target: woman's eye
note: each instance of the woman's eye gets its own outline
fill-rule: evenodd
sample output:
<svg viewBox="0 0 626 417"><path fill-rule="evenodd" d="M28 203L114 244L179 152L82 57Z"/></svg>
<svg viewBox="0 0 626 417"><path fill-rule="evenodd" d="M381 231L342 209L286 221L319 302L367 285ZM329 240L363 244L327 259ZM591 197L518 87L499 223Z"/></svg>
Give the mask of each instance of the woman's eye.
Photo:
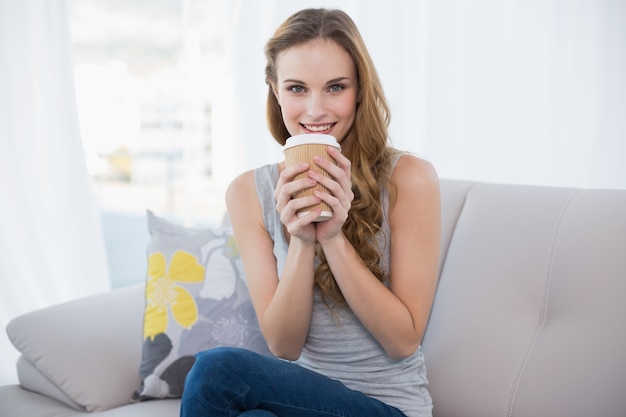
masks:
<svg viewBox="0 0 626 417"><path fill-rule="evenodd" d="M344 86L339 84L335 84L337 85L332 85L329 89L330 92L336 93L341 92L344 88Z"/></svg>
<svg viewBox="0 0 626 417"><path fill-rule="evenodd" d="M293 86L289 88L290 91L294 93L300 93L304 92L304 87L300 86Z"/></svg>

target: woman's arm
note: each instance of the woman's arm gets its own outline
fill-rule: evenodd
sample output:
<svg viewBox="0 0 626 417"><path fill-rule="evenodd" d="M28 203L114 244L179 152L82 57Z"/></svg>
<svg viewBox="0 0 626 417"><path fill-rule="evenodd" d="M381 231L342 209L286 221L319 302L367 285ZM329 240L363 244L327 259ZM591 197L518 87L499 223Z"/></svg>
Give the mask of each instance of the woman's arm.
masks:
<svg viewBox="0 0 626 417"><path fill-rule="evenodd" d="M438 178L432 164L407 154L399 160L391 178L391 184L396 190L395 199L391 201L389 217L391 232L390 285L389 289L379 282L363 263L342 233L328 240L320 242L335 278L351 308L363 324L382 346L390 357L403 358L412 355L421 342L430 312L436 287L438 268L440 233L440 199Z"/></svg>
<svg viewBox="0 0 626 417"><path fill-rule="evenodd" d="M278 277L275 257L273 253L273 243L264 225L262 209L257 196L253 171L248 171L235 179L229 186L226 193L226 203L230 219L244 266L249 290L261 330L272 353L278 357L293 360L298 358L308 333L312 307L314 243L307 243L297 239L291 239L285 266L280 281Z"/></svg>

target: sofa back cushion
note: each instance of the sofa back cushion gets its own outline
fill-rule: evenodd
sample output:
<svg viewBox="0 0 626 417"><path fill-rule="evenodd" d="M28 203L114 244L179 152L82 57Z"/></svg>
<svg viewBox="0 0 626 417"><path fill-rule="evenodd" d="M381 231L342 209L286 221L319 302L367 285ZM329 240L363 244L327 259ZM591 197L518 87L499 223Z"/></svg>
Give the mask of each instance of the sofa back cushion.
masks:
<svg viewBox="0 0 626 417"><path fill-rule="evenodd" d="M624 329L626 317L626 190L579 190L566 188L480 184L470 187L443 180L442 185L444 231L453 228L449 246L444 232L442 247L447 247L434 306L423 345L426 358L435 417L485 417L496 416L541 417L613 416L622 415L626 409L626 333ZM458 217L445 214L456 212L449 205L460 200L465 191L465 201Z"/></svg>

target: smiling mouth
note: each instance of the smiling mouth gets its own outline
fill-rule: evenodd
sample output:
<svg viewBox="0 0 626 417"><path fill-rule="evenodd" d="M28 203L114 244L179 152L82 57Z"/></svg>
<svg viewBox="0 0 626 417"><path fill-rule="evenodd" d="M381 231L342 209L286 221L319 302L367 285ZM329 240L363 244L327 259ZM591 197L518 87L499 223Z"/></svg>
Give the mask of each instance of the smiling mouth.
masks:
<svg viewBox="0 0 626 417"><path fill-rule="evenodd" d="M317 125L313 125L301 124L301 125L305 130L316 133L325 132L329 130L336 124L332 123L329 123L331 124Z"/></svg>

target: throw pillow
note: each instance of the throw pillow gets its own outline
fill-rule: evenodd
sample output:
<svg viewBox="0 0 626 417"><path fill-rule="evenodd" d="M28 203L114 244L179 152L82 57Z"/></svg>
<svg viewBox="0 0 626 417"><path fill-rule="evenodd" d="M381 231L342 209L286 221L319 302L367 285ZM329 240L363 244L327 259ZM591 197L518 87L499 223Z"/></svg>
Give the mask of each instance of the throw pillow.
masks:
<svg viewBox="0 0 626 417"><path fill-rule="evenodd" d="M142 358L140 368L141 385L133 394L133 399L138 400L181 397L185 378L195 360L194 353L218 346L233 346L246 348L263 354L271 355L260 330L247 288L240 257L230 227L205 230L183 227L159 217L147 210L149 231L151 236L147 249L148 261L146 289L146 304L144 317Z"/></svg>

